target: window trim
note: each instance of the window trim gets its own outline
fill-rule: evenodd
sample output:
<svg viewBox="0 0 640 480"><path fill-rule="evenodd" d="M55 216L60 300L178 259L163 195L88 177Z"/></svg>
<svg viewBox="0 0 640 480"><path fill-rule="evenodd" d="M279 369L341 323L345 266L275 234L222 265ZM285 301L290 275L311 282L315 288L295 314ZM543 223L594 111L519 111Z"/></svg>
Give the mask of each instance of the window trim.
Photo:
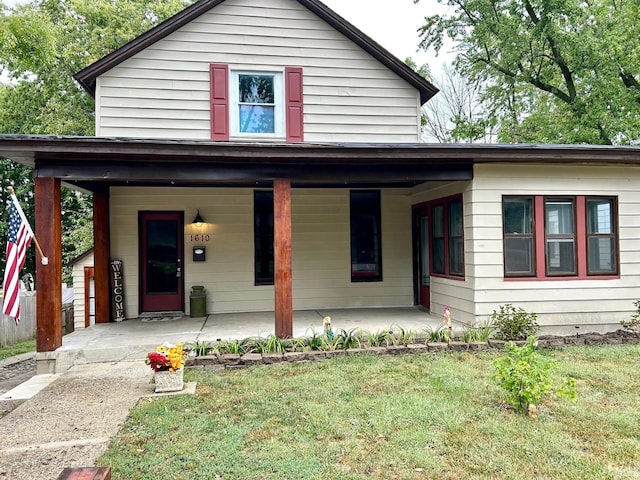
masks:
<svg viewBox="0 0 640 480"><path fill-rule="evenodd" d="M442 198L423 204L429 207L431 219L430 224L430 275L436 277L464 281L466 277L465 244L464 200L462 194L457 194L452 196ZM451 273L450 263L451 259L449 254L450 250L450 211L449 204L460 201L461 207L461 240L462 250L461 254L462 264L462 274L460 275ZM434 255L434 246L435 242L434 231L434 225L435 217L433 214L434 207L443 206L444 235L443 239L444 245L444 261L445 273L436 273L433 269L435 264Z"/></svg>
<svg viewBox="0 0 640 480"><path fill-rule="evenodd" d="M274 285L275 275L275 269L274 267L273 277L259 276L258 271L256 267L259 260L266 260L260 258L258 245L260 241L258 229L258 213L257 209L258 203L258 198L260 195L271 196L271 235L270 242L272 247L270 261L275 267L274 250L273 252L274 232L273 224L274 222L273 197L273 190L254 190L253 216L254 242L254 262L253 266L254 272L254 286L265 286Z"/></svg>
<svg viewBox="0 0 640 480"><path fill-rule="evenodd" d="M503 254L504 276L518 278L526 277L530 278L536 276L536 261L537 257L535 235L535 200L533 196L529 195L516 195L512 196L503 196L502 207L503 233ZM509 233L506 231L505 212L505 199L520 200L526 200L530 201L531 218L530 233ZM531 272L507 272L507 239L515 239L531 239Z"/></svg>
<svg viewBox="0 0 640 480"><path fill-rule="evenodd" d="M617 197L605 196L587 196L585 199L585 239L587 251L586 266L588 277L599 277L615 275L619 276L620 266L620 261L619 257L620 253L619 223L618 204ZM612 238L614 242L615 252L615 272L598 272L590 273L589 266L589 238ZM590 200L606 200L611 202L611 207L612 226L610 234L589 234L588 216L589 214L588 208L588 204Z"/></svg>
<svg viewBox="0 0 640 480"><path fill-rule="evenodd" d="M230 66L229 73L229 129L230 137L262 139L285 139L285 101L284 70L272 69L237 69ZM268 76L273 77L273 85L274 103L269 105L274 107L274 133L247 132L241 132L239 125L239 106L244 103L240 101L239 94L239 77L243 75L250 76Z"/></svg>
<svg viewBox="0 0 640 480"><path fill-rule="evenodd" d="M290 143L299 143L304 142L304 76L302 67L286 66L281 70L272 66L246 66L223 64L210 64L210 136L213 141L230 141L230 108L234 105L230 105L230 88L229 84L231 80L229 70L235 71L266 72L283 71L283 110L284 119L283 126L284 130L282 137L277 137L273 134L269 137L259 133L258 136L236 136L236 140L249 140L259 138L263 140L279 140L283 138Z"/></svg>
<svg viewBox="0 0 640 480"><path fill-rule="evenodd" d="M578 275L578 218L579 202L575 196L545 196L543 204L544 242L545 256L545 277L561 277L574 276ZM572 272L568 271L561 271L557 273L550 271L550 258L548 249L550 241L560 241L561 244L563 240L570 240L573 244L573 257L572 262L574 267ZM571 203L572 219L572 233L548 233L549 224L548 205L554 203Z"/></svg>
<svg viewBox="0 0 640 480"><path fill-rule="evenodd" d="M580 280L607 280L620 278L620 246L618 204L619 200L617 196L597 195L502 195L502 202L501 216L503 236L503 274L505 281L557 281ZM575 198L574 210L576 262L576 274L572 275L563 274L555 275L548 275L546 268L546 236L545 227L546 221L545 206L546 200ZM511 198L524 198L527 197L533 198L533 238L534 244L535 266L533 275L524 275L510 274L506 273L504 221L504 200ZM611 235L614 239L615 255L615 272L589 273L588 268L588 249L587 218L587 200L604 199L611 201L613 213L612 220L614 224Z"/></svg>

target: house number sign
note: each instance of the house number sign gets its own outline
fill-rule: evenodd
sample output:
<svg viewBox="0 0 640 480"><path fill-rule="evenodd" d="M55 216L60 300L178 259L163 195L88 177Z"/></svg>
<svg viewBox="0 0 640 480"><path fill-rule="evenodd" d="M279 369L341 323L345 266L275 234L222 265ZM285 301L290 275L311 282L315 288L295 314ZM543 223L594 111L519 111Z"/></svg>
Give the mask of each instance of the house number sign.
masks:
<svg viewBox="0 0 640 480"><path fill-rule="evenodd" d="M125 295L123 279L123 262L119 260L115 260L111 262L111 280L112 302L112 306L111 310L113 321L120 322L125 320L125 314L124 301Z"/></svg>
<svg viewBox="0 0 640 480"><path fill-rule="evenodd" d="M208 234L191 234L190 237L191 242L206 242L210 241L210 235Z"/></svg>

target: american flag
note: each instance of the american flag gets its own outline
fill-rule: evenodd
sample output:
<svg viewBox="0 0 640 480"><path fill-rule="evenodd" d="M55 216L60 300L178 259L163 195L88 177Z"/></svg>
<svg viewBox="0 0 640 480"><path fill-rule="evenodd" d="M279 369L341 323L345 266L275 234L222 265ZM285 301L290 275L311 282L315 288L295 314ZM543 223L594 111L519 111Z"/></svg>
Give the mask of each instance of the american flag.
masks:
<svg viewBox="0 0 640 480"><path fill-rule="evenodd" d="M19 291L20 281L19 274L24 265L26 257L26 251L30 244L33 237L33 233L17 202L17 198L13 197L10 207L8 238L6 252L6 266L4 278L4 290L3 313L14 318L17 325L19 322L20 310Z"/></svg>

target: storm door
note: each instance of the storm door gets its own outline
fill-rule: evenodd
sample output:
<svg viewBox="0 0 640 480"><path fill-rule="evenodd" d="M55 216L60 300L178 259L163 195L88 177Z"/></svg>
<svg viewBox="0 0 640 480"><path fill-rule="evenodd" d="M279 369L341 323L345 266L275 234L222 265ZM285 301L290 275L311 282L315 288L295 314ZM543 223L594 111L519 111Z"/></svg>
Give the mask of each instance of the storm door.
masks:
<svg viewBox="0 0 640 480"><path fill-rule="evenodd" d="M184 311L183 253L184 227L183 212L139 212L140 262L140 312Z"/></svg>
<svg viewBox="0 0 640 480"><path fill-rule="evenodd" d="M414 209L414 262L416 274L415 275L417 303L426 308L430 308L430 265L429 261L430 257L430 233L429 229L430 223L430 214L428 206Z"/></svg>

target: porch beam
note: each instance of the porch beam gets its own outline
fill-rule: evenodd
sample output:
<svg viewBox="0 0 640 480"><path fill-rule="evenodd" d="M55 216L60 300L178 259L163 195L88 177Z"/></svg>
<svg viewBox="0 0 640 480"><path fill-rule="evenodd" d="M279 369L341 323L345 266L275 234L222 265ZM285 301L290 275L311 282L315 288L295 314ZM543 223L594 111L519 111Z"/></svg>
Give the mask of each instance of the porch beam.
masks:
<svg viewBox="0 0 640 480"><path fill-rule="evenodd" d="M274 217L274 265L275 315L275 335L279 338L291 338L293 334L292 270L291 249L291 181L287 180L277 180L273 181Z"/></svg>
<svg viewBox="0 0 640 480"><path fill-rule="evenodd" d="M35 178L35 233L44 254L48 259L48 264L43 266L39 252L36 256L36 307L37 311L36 322L36 352L49 352L54 351L62 345L62 268L61 199L60 180L55 178Z"/></svg>
<svg viewBox="0 0 640 480"><path fill-rule="evenodd" d="M94 246L94 269L95 305L95 319L96 323L108 323L110 319L110 243L109 216L109 202L108 193L97 192L93 194L93 224ZM87 304L84 308L88 308Z"/></svg>
<svg viewBox="0 0 640 480"><path fill-rule="evenodd" d="M295 165L282 163L266 164L243 162L234 163L210 162L195 163L183 162L177 170L173 164L137 162L89 162L49 161L38 165L35 174L43 177L53 176L71 181L88 182L156 182L160 184L170 182L242 182L250 184L256 181L271 181L277 178L286 178L295 183L311 184L379 183L390 184L397 183L404 184L419 183L427 181L461 181L473 179L473 167L471 163L463 164L407 165L399 162L389 165L340 165L330 164L322 165L303 163Z"/></svg>

